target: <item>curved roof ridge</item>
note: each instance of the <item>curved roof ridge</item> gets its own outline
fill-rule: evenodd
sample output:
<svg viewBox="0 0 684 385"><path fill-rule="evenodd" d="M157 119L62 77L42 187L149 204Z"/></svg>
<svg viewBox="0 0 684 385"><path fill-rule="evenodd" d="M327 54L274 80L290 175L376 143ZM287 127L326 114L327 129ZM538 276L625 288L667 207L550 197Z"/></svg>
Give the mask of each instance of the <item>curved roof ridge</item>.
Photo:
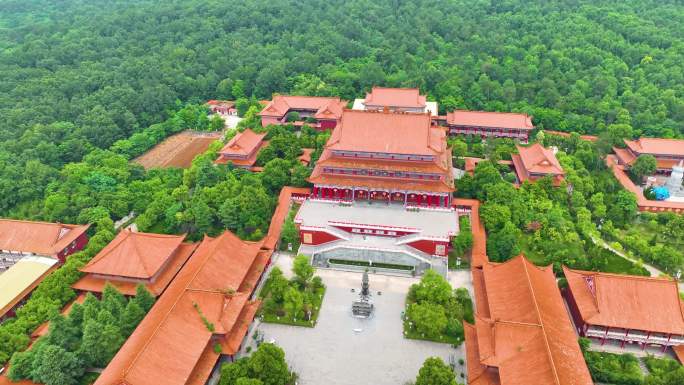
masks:
<svg viewBox="0 0 684 385"><path fill-rule="evenodd" d="M537 300L537 297L529 274L528 267L530 263L522 254L518 257L522 258L523 268L525 273L527 277L527 283L531 293L535 309L540 325L542 333L544 337L544 344L546 348L546 351L551 363L552 370L556 384L560 385L560 380L549 344L548 338ZM539 269L542 272L546 272L546 269L543 270Z"/></svg>
<svg viewBox="0 0 684 385"><path fill-rule="evenodd" d="M191 277L183 284L183 289L175 299L172 305L157 324L154 329L149 338L147 338L142 348L138 350L134 358L126 368L122 377L124 379L128 372L133 366L143 352L145 352L150 343L153 341L153 336L155 336L173 310L181 300L186 292L188 291L191 284L208 260L209 260L212 253L208 253L206 258L202 262ZM209 239L207 242L213 242L218 238L211 238L205 234L203 241ZM212 244L211 250L212 252L217 246Z"/></svg>

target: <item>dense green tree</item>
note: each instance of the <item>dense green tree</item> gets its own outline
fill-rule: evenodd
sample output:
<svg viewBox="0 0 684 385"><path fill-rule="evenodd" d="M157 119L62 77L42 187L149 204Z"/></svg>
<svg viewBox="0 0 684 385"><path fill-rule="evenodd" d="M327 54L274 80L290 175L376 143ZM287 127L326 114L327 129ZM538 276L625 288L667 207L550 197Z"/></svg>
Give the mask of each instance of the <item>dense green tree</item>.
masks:
<svg viewBox="0 0 684 385"><path fill-rule="evenodd" d="M416 331L422 335L429 338L437 338L445 331L448 321L444 307L436 304L428 303L414 303L409 305L407 312L407 314Z"/></svg>
<svg viewBox="0 0 684 385"><path fill-rule="evenodd" d="M249 377L260 380L265 385L286 385L290 383L292 376L285 359L285 352L279 347L270 343L265 343L260 345L258 349L251 356L247 364Z"/></svg>
<svg viewBox="0 0 684 385"><path fill-rule="evenodd" d="M84 372L84 367L83 363L76 354L65 350L59 346L47 344L42 344L37 348L34 358L34 366L31 377L34 381L42 383L46 385L74 385L78 383L78 379Z"/></svg>
<svg viewBox="0 0 684 385"><path fill-rule="evenodd" d="M644 155L640 155L630 167L630 172L635 179L640 182L645 176L654 174L656 170L657 166L657 161L653 155L646 154Z"/></svg>
<svg viewBox="0 0 684 385"><path fill-rule="evenodd" d="M456 385L458 384L456 380L455 375L452 369L441 360L443 359L436 357L427 358L419 371L419 373L416 379L415 385Z"/></svg>
<svg viewBox="0 0 684 385"><path fill-rule="evenodd" d="M309 257L302 255L297 255L294 260L292 270L295 275L296 280L302 285L304 286L308 285L312 278L315 272L314 267L310 264Z"/></svg>

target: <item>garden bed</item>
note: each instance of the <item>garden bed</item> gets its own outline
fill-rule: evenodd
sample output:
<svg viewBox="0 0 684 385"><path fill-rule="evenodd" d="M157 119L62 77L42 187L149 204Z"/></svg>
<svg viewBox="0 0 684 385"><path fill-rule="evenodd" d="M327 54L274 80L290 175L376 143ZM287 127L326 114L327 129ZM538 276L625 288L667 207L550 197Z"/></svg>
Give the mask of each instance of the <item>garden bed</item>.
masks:
<svg viewBox="0 0 684 385"><path fill-rule="evenodd" d="M399 270L412 271L416 268L413 266L396 264L382 263L372 263L364 261L345 260L339 259L329 259L328 262L332 264L344 265L361 266L363 267L374 268L392 269Z"/></svg>

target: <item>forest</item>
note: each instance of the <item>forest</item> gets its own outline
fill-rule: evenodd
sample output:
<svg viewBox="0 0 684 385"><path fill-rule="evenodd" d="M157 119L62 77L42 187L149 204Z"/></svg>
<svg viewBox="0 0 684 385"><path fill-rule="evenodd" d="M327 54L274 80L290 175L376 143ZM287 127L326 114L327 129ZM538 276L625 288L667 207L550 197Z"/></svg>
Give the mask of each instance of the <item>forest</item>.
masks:
<svg viewBox="0 0 684 385"><path fill-rule="evenodd" d="M42 201L66 164L80 161L94 149L103 148L172 117L183 105L216 98L237 99L243 97L269 98L273 92L318 95L337 95L349 99L363 95L372 85L417 86L444 109L462 108L523 111L532 114L540 128L596 134L615 122L629 126L633 135L680 137L684 134L684 30L684 9L675 1L637 0L626 2L567 0L545 1L447 1L357 0L341 3L287 0L238 2L206 1L55 1L39 0L30 2L4 1L0 9L0 216L45 218Z"/></svg>

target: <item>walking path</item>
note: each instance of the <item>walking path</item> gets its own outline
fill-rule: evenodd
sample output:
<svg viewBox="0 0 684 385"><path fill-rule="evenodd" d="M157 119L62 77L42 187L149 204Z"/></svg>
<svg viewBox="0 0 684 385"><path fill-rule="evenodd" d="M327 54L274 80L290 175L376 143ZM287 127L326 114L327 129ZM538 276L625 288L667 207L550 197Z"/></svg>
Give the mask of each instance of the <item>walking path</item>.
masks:
<svg viewBox="0 0 684 385"><path fill-rule="evenodd" d="M647 270L652 277L667 276L670 275L666 273L653 266L635 258L621 251L614 248L603 239L599 238L592 237L591 239L595 244L613 252L618 255L632 262L637 263L641 263L643 267ZM680 291L684 292L684 282L678 282Z"/></svg>

